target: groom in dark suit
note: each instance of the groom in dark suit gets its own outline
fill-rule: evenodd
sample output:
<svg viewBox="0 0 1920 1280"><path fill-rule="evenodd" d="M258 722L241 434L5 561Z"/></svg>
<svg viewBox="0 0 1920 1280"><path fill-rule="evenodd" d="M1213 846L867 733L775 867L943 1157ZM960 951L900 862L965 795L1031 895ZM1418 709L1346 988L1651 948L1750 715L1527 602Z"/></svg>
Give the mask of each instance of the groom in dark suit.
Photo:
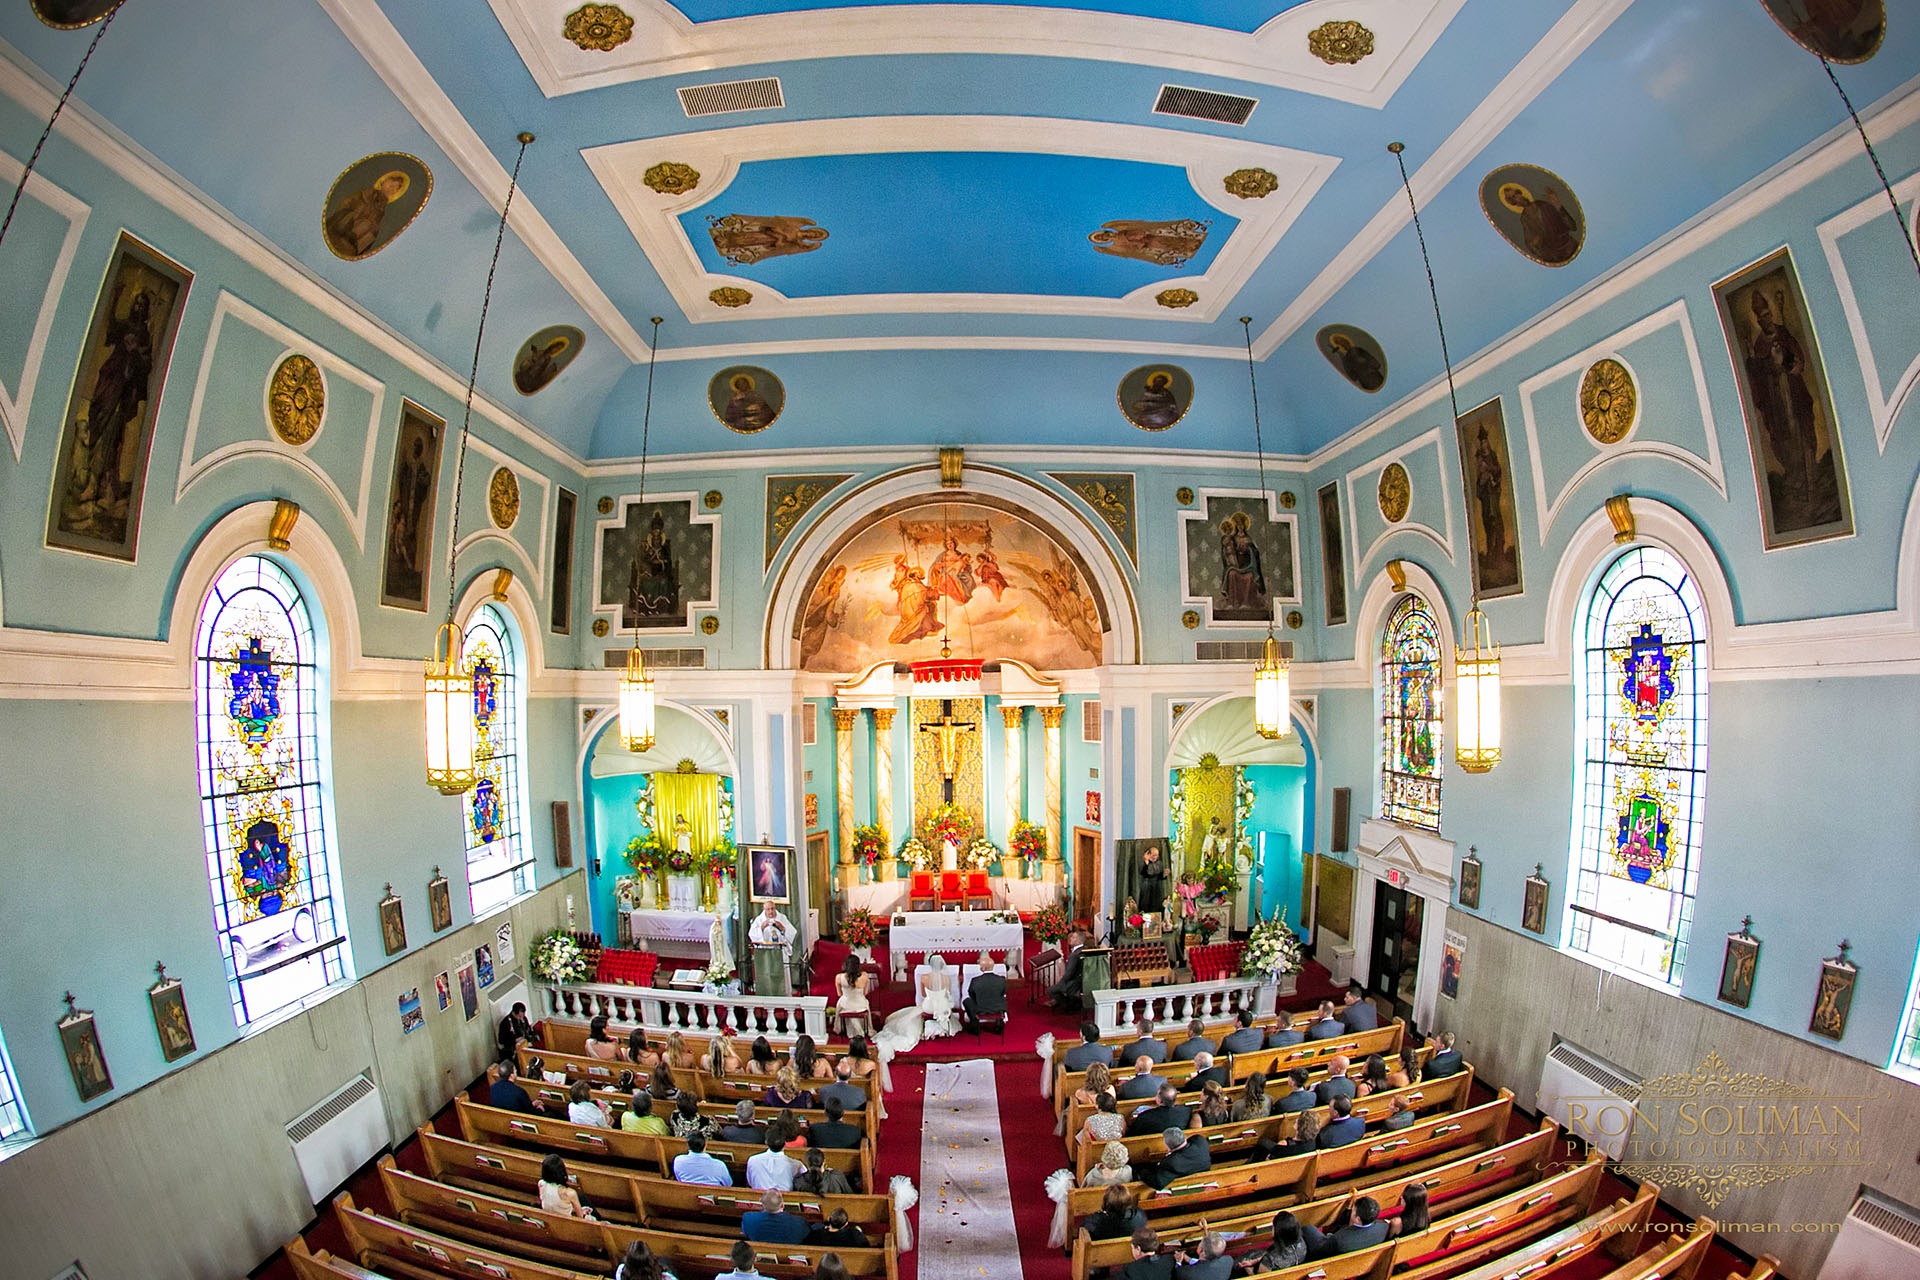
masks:
<svg viewBox="0 0 1920 1280"><path fill-rule="evenodd" d="M1005 977L987 967L988 958L983 952L981 971L971 980L962 1003L965 1015L965 1029L970 1033L979 1034L979 1015L1005 1015L1007 1011Z"/></svg>
<svg viewBox="0 0 1920 1280"><path fill-rule="evenodd" d="M1068 947L1061 978L1048 989L1048 998L1057 1012L1077 1012L1081 1009L1082 999L1084 961L1082 955L1086 940L1084 935L1076 931L1069 934L1067 941Z"/></svg>

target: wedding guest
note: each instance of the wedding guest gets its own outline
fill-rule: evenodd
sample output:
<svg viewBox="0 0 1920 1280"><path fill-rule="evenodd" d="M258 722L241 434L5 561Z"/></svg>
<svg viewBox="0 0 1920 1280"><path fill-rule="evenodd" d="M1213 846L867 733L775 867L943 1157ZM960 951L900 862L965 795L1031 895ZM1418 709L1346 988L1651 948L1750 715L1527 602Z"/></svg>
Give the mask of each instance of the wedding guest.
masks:
<svg viewBox="0 0 1920 1280"><path fill-rule="evenodd" d="M772 1076L776 1068L775 1055L767 1038L763 1035L756 1038L751 1047L751 1058L745 1065L745 1069L748 1074L762 1076Z"/></svg>
<svg viewBox="0 0 1920 1280"><path fill-rule="evenodd" d="M1102 1197L1100 1209L1083 1220L1082 1229L1093 1241L1128 1237L1147 1221L1144 1212L1139 1209L1135 1195L1126 1185L1108 1185Z"/></svg>
<svg viewBox="0 0 1920 1280"><path fill-rule="evenodd" d="M853 1193L851 1183L843 1172L827 1167L825 1151L816 1147L807 1151L805 1171L795 1176L793 1190L797 1193L816 1195L840 1195Z"/></svg>
<svg viewBox="0 0 1920 1280"><path fill-rule="evenodd" d="M1122 1185L1133 1181L1133 1173L1125 1143L1117 1140L1105 1142L1098 1164L1088 1172L1083 1182L1084 1187Z"/></svg>
<svg viewBox="0 0 1920 1280"><path fill-rule="evenodd" d="M679 1031L673 1031L667 1037L664 1061L670 1068L682 1070L694 1070L698 1065L698 1058L687 1045L683 1036Z"/></svg>
<svg viewBox="0 0 1920 1280"><path fill-rule="evenodd" d="M802 1244L809 1234L808 1224L804 1218L785 1209L783 1192L769 1188L762 1193L760 1210L743 1214L741 1227L744 1238L750 1241L783 1244Z"/></svg>
<svg viewBox="0 0 1920 1280"><path fill-rule="evenodd" d="M813 1106L814 1096L804 1089L792 1064L788 1062L775 1069L773 1082L766 1091L763 1100L767 1105L783 1108L809 1109Z"/></svg>
<svg viewBox="0 0 1920 1280"><path fill-rule="evenodd" d="M658 1258L644 1241L634 1240L628 1247L615 1273L614 1280L676 1280L674 1273Z"/></svg>
<svg viewBox="0 0 1920 1280"><path fill-rule="evenodd" d="M1153 1071L1157 1061L1144 1053L1134 1058L1134 1074L1118 1084L1117 1095L1121 1100L1136 1100L1155 1096L1162 1085L1168 1083L1167 1078Z"/></svg>
<svg viewBox="0 0 1920 1280"><path fill-rule="evenodd" d="M748 1159L746 1169L747 1186L760 1190L773 1189L783 1191L793 1191L796 1176L806 1168L786 1154L784 1148L787 1136L783 1128L776 1123L768 1127L766 1150Z"/></svg>
<svg viewBox="0 0 1920 1280"><path fill-rule="evenodd" d="M1077 1145L1083 1146L1089 1143L1104 1143L1117 1140L1126 1136L1129 1128L1126 1119L1118 1114L1116 1098L1110 1093L1102 1093L1096 1097L1095 1111L1087 1117L1075 1139Z"/></svg>
<svg viewBox="0 0 1920 1280"><path fill-rule="evenodd" d="M1085 1081L1080 1088L1075 1091L1071 1098L1072 1104L1083 1107L1092 1106L1101 1094L1113 1092L1110 1067L1096 1061L1086 1069Z"/></svg>
<svg viewBox="0 0 1920 1280"><path fill-rule="evenodd" d="M530 1041L533 1035L532 1023L527 1015L527 1007L524 1002L515 1002L508 1015L502 1019L497 1032L497 1041L500 1057L511 1058L523 1042Z"/></svg>
<svg viewBox="0 0 1920 1280"><path fill-rule="evenodd" d="M757 1253L753 1244L743 1238L734 1242L730 1250L731 1270L717 1276L715 1280L763 1280L756 1267Z"/></svg>
<svg viewBox="0 0 1920 1280"><path fill-rule="evenodd" d="M705 1134L696 1132L686 1138L688 1150L676 1156L672 1163L673 1178L680 1183L728 1187L734 1185L731 1172L726 1163L706 1151L707 1142Z"/></svg>
<svg viewBox="0 0 1920 1280"><path fill-rule="evenodd" d="M592 1098L591 1087L583 1080L574 1082L569 1092L568 1120L570 1124L586 1127L609 1128L610 1122L605 1110Z"/></svg>
<svg viewBox="0 0 1920 1280"><path fill-rule="evenodd" d="M637 1091L632 1094L628 1108L621 1118L620 1126L623 1131L665 1136L669 1133L666 1120L654 1114L654 1101L648 1093Z"/></svg>
<svg viewBox="0 0 1920 1280"><path fill-rule="evenodd" d="M538 1190L540 1207L543 1211L578 1218L593 1218L592 1211L583 1205L578 1192L573 1186L562 1157L557 1154L549 1154L543 1158Z"/></svg>
<svg viewBox="0 0 1920 1280"><path fill-rule="evenodd" d="M501 1109L525 1113L539 1113L542 1109L514 1079L515 1064L511 1058L506 1058L495 1064L489 1071L488 1105Z"/></svg>
<svg viewBox="0 0 1920 1280"><path fill-rule="evenodd" d="M1402 1192L1401 1208L1393 1223L1392 1234L1397 1238L1411 1237L1429 1229L1431 1225L1429 1202L1429 1191L1424 1182L1415 1181L1406 1185Z"/></svg>
<svg viewBox="0 0 1920 1280"><path fill-rule="evenodd" d="M1266 1092L1267 1080L1264 1072L1254 1071L1247 1078L1241 1095L1232 1105L1230 1119L1235 1122L1261 1119L1273 1114L1273 1100Z"/></svg>
<svg viewBox="0 0 1920 1280"><path fill-rule="evenodd" d="M685 1139L697 1133L706 1136L711 1136L713 1128L710 1118L701 1114L698 1109L698 1098L690 1092L678 1095L673 1113L666 1119L670 1136Z"/></svg>
<svg viewBox="0 0 1920 1280"><path fill-rule="evenodd" d="M812 1225L803 1243L812 1247L830 1246L840 1248L871 1248L872 1244L861 1229L851 1224L845 1209L835 1209L824 1221Z"/></svg>
<svg viewBox="0 0 1920 1280"><path fill-rule="evenodd" d="M1245 1273L1273 1271L1301 1265L1308 1260L1310 1245L1304 1229L1291 1212L1281 1211L1274 1216L1271 1226L1271 1244L1263 1251L1243 1255L1236 1268Z"/></svg>
<svg viewBox="0 0 1920 1280"><path fill-rule="evenodd" d="M620 1045L607 1034L608 1018L604 1015L596 1015L590 1020L585 1048L585 1055L607 1061L619 1060L621 1054Z"/></svg>

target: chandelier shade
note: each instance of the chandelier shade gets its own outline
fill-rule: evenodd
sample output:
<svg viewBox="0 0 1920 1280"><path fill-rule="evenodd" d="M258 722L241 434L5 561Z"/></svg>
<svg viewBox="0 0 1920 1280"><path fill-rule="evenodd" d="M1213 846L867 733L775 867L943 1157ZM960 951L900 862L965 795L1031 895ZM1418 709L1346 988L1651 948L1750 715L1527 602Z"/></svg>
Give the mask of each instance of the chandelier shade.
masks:
<svg viewBox="0 0 1920 1280"><path fill-rule="evenodd" d="M433 658L428 661L425 682L425 730L427 783L445 795L460 795L471 789L476 782L472 676L462 662L460 630L450 622L439 627Z"/></svg>

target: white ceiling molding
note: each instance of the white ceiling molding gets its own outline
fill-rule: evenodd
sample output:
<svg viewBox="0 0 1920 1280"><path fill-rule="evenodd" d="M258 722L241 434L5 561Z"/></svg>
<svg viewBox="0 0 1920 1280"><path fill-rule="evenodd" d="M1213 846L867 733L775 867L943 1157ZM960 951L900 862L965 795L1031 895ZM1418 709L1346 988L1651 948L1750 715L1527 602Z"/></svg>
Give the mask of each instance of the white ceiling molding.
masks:
<svg viewBox="0 0 1920 1280"><path fill-rule="evenodd" d="M294 467L308 474L330 497L345 516L357 547L365 549L372 479L385 402L385 384L224 289L216 301L192 398L177 473L174 500L177 504L194 485L225 464L254 456ZM306 447L289 445L274 435L264 412L258 425L258 438L227 443L197 458L194 451L204 415L208 383L216 361L221 333L228 317L280 343L287 351L273 362L276 369L284 355L298 353L311 359L324 378L331 374L370 393L371 407L362 444L357 496L350 500L331 474L311 458ZM327 424L325 419L313 438L317 440Z"/></svg>
<svg viewBox="0 0 1920 1280"><path fill-rule="evenodd" d="M1726 499L1728 491L1707 381L1688 307L1684 298L1519 383L1519 401L1528 446L1539 544L1545 546L1550 528L1572 492L1591 475L1625 456L1653 456L1673 461L1705 478ZM1648 410L1645 383L1634 379L1639 398L1639 416L1627 436L1615 444L1603 446L1594 441L1581 424L1578 383L1567 403L1553 413L1552 421L1570 428L1561 433L1580 440L1592 455L1548 499L1535 397L1544 388L1563 380L1606 357L1628 365L1620 350L1670 326L1677 329L1688 358L1693 388L1707 439L1704 456L1678 444L1646 438L1642 430Z"/></svg>
<svg viewBox="0 0 1920 1280"><path fill-rule="evenodd" d="M1435 451L1443 526L1440 530L1412 518L1389 523L1354 560L1354 571L1359 574L1387 539L1398 533L1411 532L1427 537L1445 553L1449 562L1456 561L1450 535L1452 523L1452 488L1448 476L1447 452L1441 445L1441 430L1436 426L1349 471L1345 477L1347 489L1348 543L1353 547L1359 547L1358 522L1362 490L1358 487L1362 479L1376 476L1390 464L1429 448ZM1377 481L1366 491L1366 498L1378 508Z"/></svg>
<svg viewBox="0 0 1920 1280"><path fill-rule="evenodd" d="M1005 336L951 336L927 335L799 339L766 342L726 343L663 349L658 359L663 363L679 360L740 360L802 354L919 350L947 350L1070 351L1078 353L1139 355L1161 360L1179 358L1245 360L1245 346L1168 343L1135 340ZM1175 320L1178 314L1160 309L1154 320ZM712 276L715 281L732 279L736 277ZM750 282L756 290L764 290L757 282Z"/></svg>
<svg viewBox="0 0 1920 1280"><path fill-rule="evenodd" d="M968 53L1127 62L1268 85L1372 108L1383 108L1444 31L1466 0L1323 0L1283 11L1252 33L1161 19L1077 9L1001 4L883 5L784 12L694 23L666 0L624 0L635 20L633 37L612 51L583 50L563 36L564 21L578 0L489 0L492 8L538 86L549 98L643 79L786 61L800 53L809 58ZM1359 20L1375 34L1375 52L1357 65L1330 65L1310 54L1306 36L1329 18Z"/></svg>
<svg viewBox="0 0 1920 1280"><path fill-rule="evenodd" d="M6 431L16 463L20 460L24 445L27 420L53 320L77 252L90 207L36 172L28 183L23 195L65 219L68 224L59 250L49 270L47 285L38 305L17 388L9 389L0 383L0 426ZM17 186L25 167L13 157L0 151L0 181Z"/></svg>
<svg viewBox="0 0 1920 1280"><path fill-rule="evenodd" d="M1834 279L1864 381L1867 404L1873 417L1879 451L1885 454L1897 415L1920 382L1920 351L1896 378L1891 391L1884 390L1879 368L1857 299L1854 283L1838 244L1841 238L1862 226L1886 218L1893 211L1878 190L1819 226L1818 234ZM1920 172L1894 183L1895 198L1907 208L1904 214L1912 234L1913 207L1920 198Z"/></svg>
<svg viewBox="0 0 1920 1280"><path fill-rule="evenodd" d="M696 323L739 319L739 313L714 303L709 295L718 286L739 286L754 293L754 315L765 319L876 314L954 314L1045 315L1213 323L1224 312L1340 163L1337 157L1189 131L1093 121L1005 116L894 116L785 121L622 142L584 149L583 157L687 318ZM1204 274L1154 281L1119 298L1015 294L941 293L847 294L790 299L756 279L708 271L678 218L721 198L743 164L774 158L940 152L1012 152L1097 157L1162 165L1180 156L1195 192L1210 205L1239 220ZM645 172L662 161L690 164L704 176L693 191L664 196L645 185ZM1231 172L1256 165L1276 174L1280 189L1261 200L1241 200L1227 194L1222 182ZM1201 301L1176 313L1158 305L1156 294L1173 286L1192 288Z"/></svg>
<svg viewBox="0 0 1920 1280"><path fill-rule="evenodd" d="M1439 193L1629 8L1633 0L1578 0L1463 121L1409 177L1415 197L1423 208ZM1405 192L1397 190L1315 279L1255 340L1255 356L1264 360L1312 318L1413 220Z"/></svg>
<svg viewBox="0 0 1920 1280"><path fill-rule="evenodd" d="M486 201L497 211L506 201L511 176L386 17L375 0L317 0L395 96L454 162ZM528 249L622 353L635 362L646 359L649 345L542 216L524 190L515 195L509 224Z"/></svg>
<svg viewBox="0 0 1920 1280"><path fill-rule="evenodd" d="M1020 467L1080 467L1096 462L1104 471L1126 467L1255 471L1260 463L1253 452L1143 449L1121 450L1095 446L1003 447L967 447L967 463ZM648 458L649 473L706 475L721 469L738 468L750 473L793 466L847 465L865 468L923 463L930 457L930 446L912 445L834 449L802 448L712 451ZM584 468L588 478L622 479L639 471L638 455L595 461ZM1304 476L1306 459L1301 455L1268 455L1265 464L1268 471Z"/></svg>

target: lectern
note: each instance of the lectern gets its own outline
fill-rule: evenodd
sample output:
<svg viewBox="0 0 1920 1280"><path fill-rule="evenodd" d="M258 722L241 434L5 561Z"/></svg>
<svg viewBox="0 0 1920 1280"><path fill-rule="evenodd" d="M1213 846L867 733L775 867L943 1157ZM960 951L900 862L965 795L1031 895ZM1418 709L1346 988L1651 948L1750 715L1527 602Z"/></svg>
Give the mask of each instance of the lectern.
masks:
<svg viewBox="0 0 1920 1280"><path fill-rule="evenodd" d="M792 994L786 961L786 946L774 943L755 943L753 947L753 974L755 995L764 996L787 996Z"/></svg>

